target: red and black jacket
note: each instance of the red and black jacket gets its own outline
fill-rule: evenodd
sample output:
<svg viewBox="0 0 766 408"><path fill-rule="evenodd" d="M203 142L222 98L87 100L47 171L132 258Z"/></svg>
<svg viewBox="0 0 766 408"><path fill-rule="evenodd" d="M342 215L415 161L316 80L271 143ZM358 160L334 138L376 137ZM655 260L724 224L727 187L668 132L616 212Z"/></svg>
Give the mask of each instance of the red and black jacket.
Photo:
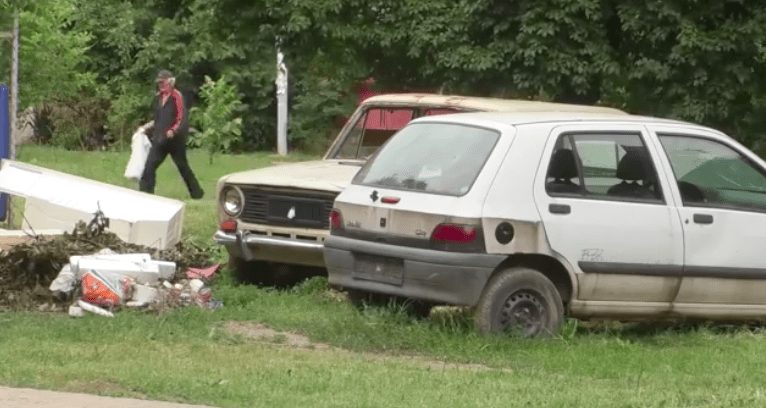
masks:
<svg viewBox="0 0 766 408"><path fill-rule="evenodd" d="M175 135L181 136L185 136L188 131L188 115L182 94L177 89L173 89L164 104L162 104L162 95L158 94L155 99L154 104L154 121L152 135L154 140L163 140L166 136L167 130L173 130Z"/></svg>

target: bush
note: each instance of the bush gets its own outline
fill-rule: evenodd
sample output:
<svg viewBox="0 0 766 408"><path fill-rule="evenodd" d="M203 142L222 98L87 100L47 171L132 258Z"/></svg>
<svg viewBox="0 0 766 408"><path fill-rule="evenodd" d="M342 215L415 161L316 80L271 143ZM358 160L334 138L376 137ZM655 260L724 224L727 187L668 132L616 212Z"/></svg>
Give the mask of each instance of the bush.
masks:
<svg viewBox="0 0 766 408"><path fill-rule="evenodd" d="M201 128L201 132L196 133L191 141L192 146L204 147L208 150L210 162L212 163L214 154L220 152L229 153L234 142L240 138L242 133L242 119L238 116L243 108L235 86L227 82L223 75L216 82L206 75L205 81L200 90L201 99L204 104L202 108L193 108L191 118Z"/></svg>
<svg viewBox="0 0 766 408"><path fill-rule="evenodd" d="M83 95L79 97L57 102L51 102L38 105L34 111L29 124L34 132L34 142L41 144L48 144L71 150L88 150L105 149L112 141L104 126L109 105L108 101L96 96Z"/></svg>

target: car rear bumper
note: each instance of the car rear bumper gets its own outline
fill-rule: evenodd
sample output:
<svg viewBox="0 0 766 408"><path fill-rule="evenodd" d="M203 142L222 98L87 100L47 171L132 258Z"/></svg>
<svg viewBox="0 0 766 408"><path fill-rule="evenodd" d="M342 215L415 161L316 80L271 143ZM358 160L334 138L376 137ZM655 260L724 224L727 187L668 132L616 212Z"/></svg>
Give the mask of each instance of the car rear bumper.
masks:
<svg viewBox="0 0 766 408"><path fill-rule="evenodd" d="M501 255L458 253L390 245L335 236L330 236L324 242L324 256L330 284L345 288L367 291L457 305L475 306L486 284L496 267L506 258Z"/></svg>
<svg viewBox="0 0 766 408"><path fill-rule="evenodd" d="M247 261L262 261L309 266L325 267L322 252L323 244L319 241L312 241L255 234L240 230L236 233L229 233L218 230L214 236L214 241L220 245L225 246L231 255Z"/></svg>

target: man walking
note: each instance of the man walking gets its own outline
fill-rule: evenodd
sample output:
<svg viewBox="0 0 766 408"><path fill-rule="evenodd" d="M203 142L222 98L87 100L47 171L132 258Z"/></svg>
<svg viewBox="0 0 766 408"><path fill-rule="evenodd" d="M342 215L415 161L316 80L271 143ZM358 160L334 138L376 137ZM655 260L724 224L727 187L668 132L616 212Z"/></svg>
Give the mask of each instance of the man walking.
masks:
<svg viewBox="0 0 766 408"><path fill-rule="evenodd" d="M154 193L157 169L169 154L182 176L190 195L194 199L199 199L203 197L204 193L188 163L186 152L186 139L188 132L188 119L183 97L175 87L175 79L170 71L161 70L156 79L159 90L154 105L154 120L148 123L142 127L150 138L152 143L139 185L142 192Z"/></svg>

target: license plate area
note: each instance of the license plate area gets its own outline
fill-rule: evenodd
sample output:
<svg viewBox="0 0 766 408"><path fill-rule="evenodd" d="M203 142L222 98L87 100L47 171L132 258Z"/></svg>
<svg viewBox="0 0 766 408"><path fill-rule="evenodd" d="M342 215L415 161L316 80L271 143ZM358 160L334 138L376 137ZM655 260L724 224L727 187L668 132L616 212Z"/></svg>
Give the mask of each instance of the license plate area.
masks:
<svg viewBox="0 0 766 408"><path fill-rule="evenodd" d="M354 254L354 270L353 279L365 280L401 286L403 282L403 260L398 258L387 257L363 254Z"/></svg>

